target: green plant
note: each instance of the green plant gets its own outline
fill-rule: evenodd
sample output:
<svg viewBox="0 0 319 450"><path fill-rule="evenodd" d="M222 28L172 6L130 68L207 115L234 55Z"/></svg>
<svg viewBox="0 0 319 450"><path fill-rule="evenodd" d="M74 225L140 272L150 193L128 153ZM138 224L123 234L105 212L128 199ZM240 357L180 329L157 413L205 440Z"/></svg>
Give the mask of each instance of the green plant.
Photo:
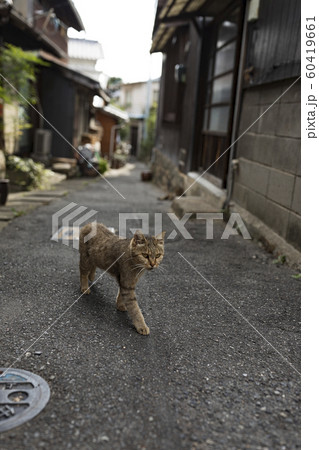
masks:
<svg viewBox="0 0 319 450"><path fill-rule="evenodd" d="M140 160L148 162L152 153L151 152L155 144L156 123L157 117L157 104L155 101L150 109L150 113L146 121L146 136L142 142L141 147Z"/></svg>
<svg viewBox="0 0 319 450"><path fill-rule="evenodd" d="M285 263L286 261L286 256L284 255L280 255L276 258L278 259L273 260L273 264L281 264L281 265Z"/></svg>
<svg viewBox="0 0 319 450"><path fill-rule="evenodd" d="M108 170L108 164L107 160L101 157L98 160L99 167L98 171L102 174Z"/></svg>
<svg viewBox="0 0 319 450"><path fill-rule="evenodd" d="M107 87L110 89L115 86L117 89L123 82L122 78L118 77L110 77L107 84Z"/></svg>
<svg viewBox="0 0 319 450"><path fill-rule="evenodd" d="M121 141L127 141L129 136L130 127L128 123L126 123L119 129L119 133Z"/></svg>
<svg viewBox="0 0 319 450"><path fill-rule="evenodd" d="M9 177L11 182L16 185L20 186L21 188L29 190L37 187L41 187L41 183L42 183L46 174L46 170L43 164L34 162L31 158L21 158L17 156L8 156L6 159L7 169L9 172Z"/></svg>
<svg viewBox="0 0 319 450"><path fill-rule="evenodd" d="M301 273L296 274L292 275L292 279L293 278L297 280L301 280Z"/></svg>
<svg viewBox="0 0 319 450"><path fill-rule="evenodd" d="M15 208L11 208L11 211L14 213L14 217L19 217L26 214L26 211L22 210L16 210Z"/></svg>
<svg viewBox="0 0 319 450"><path fill-rule="evenodd" d="M20 104L24 104L28 102L35 104L37 100L37 96L35 88L36 74L36 66L38 65L47 66L48 64L41 60L33 52L21 50L22 49L11 44L7 44L1 48L1 72L6 79L1 83L0 90L0 98L2 98L5 103L13 103L17 100ZM20 91L22 95L27 94L27 98L24 99L16 90Z"/></svg>
<svg viewBox="0 0 319 450"><path fill-rule="evenodd" d="M21 105L19 113L18 136L22 129L30 128L28 115L26 111L29 103L34 105L37 101L37 94L35 85L36 79L37 66L48 66L48 64L41 60L32 52L23 50L19 47L7 43L4 47L0 48L0 72L2 76L0 80L0 97L2 103ZM0 147L3 147L4 139L3 135L4 131L4 124L3 119L0 122Z"/></svg>

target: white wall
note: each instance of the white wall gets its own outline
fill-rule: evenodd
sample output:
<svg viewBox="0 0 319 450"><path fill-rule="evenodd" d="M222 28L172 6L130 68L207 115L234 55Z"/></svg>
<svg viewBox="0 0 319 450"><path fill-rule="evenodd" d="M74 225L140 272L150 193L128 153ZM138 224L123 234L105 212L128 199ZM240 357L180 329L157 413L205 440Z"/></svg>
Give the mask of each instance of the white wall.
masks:
<svg viewBox="0 0 319 450"><path fill-rule="evenodd" d="M120 91L120 97L119 102L121 106L126 108L127 112L134 115L141 115L145 114L146 107L147 103L148 83L146 82L136 83L126 84L122 85ZM150 103L150 107L154 101L158 101L159 85L159 81L153 81L151 86Z"/></svg>

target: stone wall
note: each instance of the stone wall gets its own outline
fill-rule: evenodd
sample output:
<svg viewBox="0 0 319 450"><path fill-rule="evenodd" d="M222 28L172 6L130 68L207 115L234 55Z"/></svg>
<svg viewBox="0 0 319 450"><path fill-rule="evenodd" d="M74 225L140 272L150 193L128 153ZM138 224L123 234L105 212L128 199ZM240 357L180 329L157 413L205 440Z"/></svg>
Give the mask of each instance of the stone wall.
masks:
<svg viewBox="0 0 319 450"><path fill-rule="evenodd" d="M301 205L301 184L300 159L301 155L300 126L300 81L285 93L281 99L277 102L266 112L267 108L293 83L294 79L279 82L247 89L244 91L239 130L239 135L245 131L264 111L265 113L253 127L239 139L237 146L238 168L235 173L235 179L232 199L240 206L244 208L259 219L297 249L300 250Z"/></svg>
<svg viewBox="0 0 319 450"><path fill-rule="evenodd" d="M186 188L186 176L180 172L173 162L158 149L154 148L153 150L152 165L153 182L160 187L166 192L173 195L181 195Z"/></svg>

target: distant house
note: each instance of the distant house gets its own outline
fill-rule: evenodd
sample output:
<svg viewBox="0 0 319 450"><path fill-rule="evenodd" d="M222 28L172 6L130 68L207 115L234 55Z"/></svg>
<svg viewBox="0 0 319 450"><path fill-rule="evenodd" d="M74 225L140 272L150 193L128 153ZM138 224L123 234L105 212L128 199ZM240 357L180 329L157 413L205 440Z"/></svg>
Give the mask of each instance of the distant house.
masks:
<svg viewBox="0 0 319 450"><path fill-rule="evenodd" d="M106 88L107 78L105 74L101 71L97 70L97 62L105 57L104 56L102 46L98 41L83 39L68 38L68 65L73 69L95 80L100 82L103 88Z"/></svg>
<svg viewBox="0 0 319 450"><path fill-rule="evenodd" d="M145 130L145 120L148 114L150 108L154 102L158 103L160 83L159 79L148 81L122 84L119 93L119 104L128 112L130 120L130 141L132 146L131 153L134 156L138 156L141 148L141 144Z"/></svg>
<svg viewBox="0 0 319 450"><path fill-rule="evenodd" d="M213 208L234 208L242 213L254 231L264 229L277 243L284 240L296 249L300 250L300 79L300 2L296 0L279 2L275 0L229 0L224 2L215 0L159 0L154 27L152 48L151 52L164 52L160 94L154 170L165 166L165 171L173 173L178 169L183 176L176 179L183 180L182 186L173 187L182 191L201 175L187 195L196 188L211 194L209 198ZM170 187L174 185L174 180L166 176L169 181ZM260 120L250 127L260 116Z"/></svg>

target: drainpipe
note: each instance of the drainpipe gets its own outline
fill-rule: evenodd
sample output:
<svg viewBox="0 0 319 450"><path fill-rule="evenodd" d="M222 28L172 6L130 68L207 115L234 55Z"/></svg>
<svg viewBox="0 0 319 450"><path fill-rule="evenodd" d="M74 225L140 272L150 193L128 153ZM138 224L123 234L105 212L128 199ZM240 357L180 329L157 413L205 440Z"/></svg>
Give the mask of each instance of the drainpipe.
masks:
<svg viewBox="0 0 319 450"><path fill-rule="evenodd" d="M146 99L145 116L144 120L143 137L144 141L147 137L147 121L150 114L150 107L151 109L150 101L152 84L151 75L151 68L149 78L147 84L147 94Z"/></svg>
<svg viewBox="0 0 319 450"><path fill-rule="evenodd" d="M234 156L235 152L235 144L238 127L239 118L241 103L241 97L243 81L243 76L246 52L247 34L248 21L250 0L246 0L244 6L245 10L244 13L244 17L241 46L240 51L240 55L237 78L237 82L235 99L234 112L234 116L232 129L231 136L231 144L229 162L228 168L227 187L227 196L222 209L228 209L232 194L234 179L234 173L237 167L237 164L235 164Z"/></svg>

